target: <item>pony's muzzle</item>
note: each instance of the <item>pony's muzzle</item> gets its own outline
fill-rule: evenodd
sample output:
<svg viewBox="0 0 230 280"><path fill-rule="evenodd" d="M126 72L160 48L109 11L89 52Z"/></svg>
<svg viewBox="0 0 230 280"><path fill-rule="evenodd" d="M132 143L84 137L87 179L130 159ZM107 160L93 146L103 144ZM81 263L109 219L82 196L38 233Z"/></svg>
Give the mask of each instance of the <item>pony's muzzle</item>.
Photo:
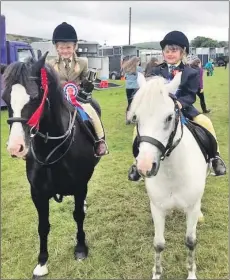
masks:
<svg viewBox="0 0 230 280"><path fill-rule="evenodd" d="M141 171L143 170L138 169L139 174L143 177L148 178L150 178L157 175L160 165L160 162L154 162L152 165L152 166L151 170L149 170L145 172Z"/></svg>

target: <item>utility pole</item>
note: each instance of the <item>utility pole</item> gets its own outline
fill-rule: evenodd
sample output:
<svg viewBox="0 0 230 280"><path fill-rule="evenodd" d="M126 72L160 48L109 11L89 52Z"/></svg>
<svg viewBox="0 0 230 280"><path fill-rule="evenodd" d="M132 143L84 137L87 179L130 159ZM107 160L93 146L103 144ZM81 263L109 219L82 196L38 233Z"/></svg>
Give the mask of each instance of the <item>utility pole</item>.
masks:
<svg viewBox="0 0 230 280"><path fill-rule="evenodd" d="M131 7L129 7L129 46L131 43Z"/></svg>

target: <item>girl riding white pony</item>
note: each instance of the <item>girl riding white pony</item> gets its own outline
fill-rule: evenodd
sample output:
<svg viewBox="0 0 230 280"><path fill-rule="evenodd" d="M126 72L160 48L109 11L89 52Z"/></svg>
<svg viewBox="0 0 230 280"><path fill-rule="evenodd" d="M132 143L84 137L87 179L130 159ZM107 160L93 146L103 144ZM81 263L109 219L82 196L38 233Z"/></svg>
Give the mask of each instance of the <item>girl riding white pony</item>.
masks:
<svg viewBox="0 0 230 280"><path fill-rule="evenodd" d="M155 231L154 241L155 255L155 263L153 269L153 279L158 279L162 276L161 254L164 249L165 243L164 233L165 227L165 219L167 212L175 208L182 209L185 213L187 218L186 241L186 245L189 249L187 262L188 274L188 279L196 279L195 247L196 245L196 228L198 220L201 215L201 200L204 192L207 174L211 165L207 163L196 140L187 127L183 125L183 115L204 126L216 138L214 129L210 120L205 116L200 114L192 105L195 101L196 93L199 86L199 78L196 71L190 68L185 66L181 60L190 47L186 36L182 32L175 31L167 34L161 44L166 62L156 67L153 71L153 77L147 81L141 81L140 89L137 92L131 104L131 107L128 113L128 119L131 120L135 115L137 123L137 129L134 136L137 136L138 147L138 151L136 155L136 163L131 168L129 175L130 180L137 181L141 176L145 178L145 183L150 202L151 211L154 223ZM211 164L217 177L226 173L226 168L224 163L217 152ZM175 279L178 276L173 274L171 278ZM170 69L175 70L174 74Z"/></svg>
<svg viewBox="0 0 230 280"><path fill-rule="evenodd" d="M172 31L166 35L164 39L160 42L163 52L165 62L153 68L152 76L161 76L168 80L171 80L176 72L182 72L182 77L181 82L178 87L175 91L178 105L180 108L184 116L202 126L208 130L216 139L216 134L214 128L210 119L206 116L200 113L193 105L196 100L196 94L199 88L199 76L197 71L185 65L184 59L186 59L186 56L189 52L189 42L186 36L182 32L176 31ZM215 157L212 161L212 165L215 175L217 176L226 175L226 167L223 161L220 156L219 149ZM129 170L129 180L134 181L138 181L141 177L137 170L136 166L134 163ZM134 139L137 133L134 132Z"/></svg>

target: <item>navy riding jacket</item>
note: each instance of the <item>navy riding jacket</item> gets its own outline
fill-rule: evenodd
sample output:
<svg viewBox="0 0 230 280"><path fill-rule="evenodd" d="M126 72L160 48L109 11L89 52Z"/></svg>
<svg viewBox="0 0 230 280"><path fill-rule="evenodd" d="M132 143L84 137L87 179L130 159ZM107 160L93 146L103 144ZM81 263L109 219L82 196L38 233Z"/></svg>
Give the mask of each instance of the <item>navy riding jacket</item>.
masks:
<svg viewBox="0 0 230 280"><path fill-rule="evenodd" d="M190 119L192 119L201 113L192 105L195 103L196 99L196 93L198 92L199 86L199 73L194 69L181 63L180 65L176 67L176 70L182 71L181 83L176 93L177 100L181 103L182 107L182 112L184 116ZM165 62L161 64L154 67L153 66L152 72L152 76L161 76L165 78L166 79L171 80L172 78L171 74L169 72L167 62L166 64Z"/></svg>

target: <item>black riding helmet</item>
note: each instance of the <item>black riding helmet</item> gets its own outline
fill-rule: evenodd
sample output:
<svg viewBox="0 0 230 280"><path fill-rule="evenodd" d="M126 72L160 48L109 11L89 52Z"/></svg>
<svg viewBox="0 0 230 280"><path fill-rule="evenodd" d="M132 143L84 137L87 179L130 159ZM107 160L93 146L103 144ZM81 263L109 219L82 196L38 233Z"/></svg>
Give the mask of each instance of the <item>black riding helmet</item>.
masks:
<svg viewBox="0 0 230 280"><path fill-rule="evenodd" d="M161 48L164 49L166 45L177 45L183 48L187 48L186 49L187 54L189 54L189 43L188 39L185 35L185 34L179 31L172 31L167 34L162 41L160 41Z"/></svg>
<svg viewBox="0 0 230 280"><path fill-rule="evenodd" d="M54 31L53 34L52 40L53 44L56 44L58 42L73 42L76 44L78 40L76 32L73 26L64 22L63 23L57 26Z"/></svg>

